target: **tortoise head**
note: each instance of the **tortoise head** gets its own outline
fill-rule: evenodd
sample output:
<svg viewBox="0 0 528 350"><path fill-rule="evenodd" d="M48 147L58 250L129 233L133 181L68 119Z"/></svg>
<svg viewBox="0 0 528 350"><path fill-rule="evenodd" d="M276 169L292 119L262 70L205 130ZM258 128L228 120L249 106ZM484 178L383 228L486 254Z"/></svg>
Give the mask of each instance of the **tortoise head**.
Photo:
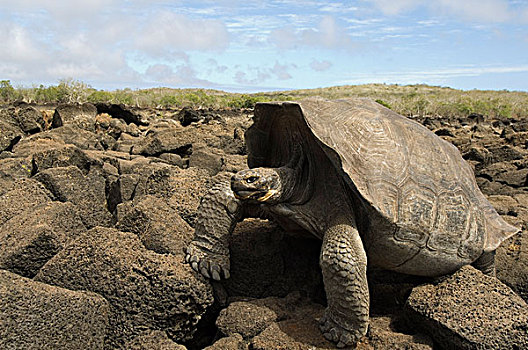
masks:
<svg viewBox="0 0 528 350"><path fill-rule="evenodd" d="M279 169L269 168L253 168L255 169L244 170L240 171L232 176L231 181L231 188L236 198L243 200L254 200L260 202L274 204L278 203L281 199L282 193L283 183Z"/></svg>

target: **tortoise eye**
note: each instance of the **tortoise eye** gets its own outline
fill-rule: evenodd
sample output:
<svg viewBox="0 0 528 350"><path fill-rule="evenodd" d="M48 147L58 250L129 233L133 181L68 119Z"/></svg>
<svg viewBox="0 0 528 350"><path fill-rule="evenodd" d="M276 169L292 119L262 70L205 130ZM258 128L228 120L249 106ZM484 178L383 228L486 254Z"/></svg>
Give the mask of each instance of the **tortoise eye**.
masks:
<svg viewBox="0 0 528 350"><path fill-rule="evenodd" d="M248 183L253 183L258 180L258 177L256 176L251 176L247 178L246 181Z"/></svg>

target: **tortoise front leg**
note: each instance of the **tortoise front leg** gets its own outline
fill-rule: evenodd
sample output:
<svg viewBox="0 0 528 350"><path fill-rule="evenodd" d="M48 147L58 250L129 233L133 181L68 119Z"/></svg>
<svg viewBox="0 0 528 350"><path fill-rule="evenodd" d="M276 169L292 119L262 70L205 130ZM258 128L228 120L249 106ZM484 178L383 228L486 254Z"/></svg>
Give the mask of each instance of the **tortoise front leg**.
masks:
<svg viewBox="0 0 528 350"><path fill-rule="evenodd" d="M206 277L216 280L223 278L229 278L230 274L229 244L228 240L237 223L242 217L242 207L241 203L234 195L230 186L230 181L224 181L218 183L211 188L202 199L199 206L195 230L195 235L193 240L186 249L186 261L191 264L192 268Z"/></svg>
<svg viewBox="0 0 528 350"><path fill-rule="evenodd" d="M366 274L367 264L367 258L358 231L354 226L347 224L340 224L331 227L325 232L320 257L320 262L328 304L324 317L320 321L320 328L327 339L336 343L340 347L355 345L360 338L366 334L368 326L369 308L369 294Z"/></svg>

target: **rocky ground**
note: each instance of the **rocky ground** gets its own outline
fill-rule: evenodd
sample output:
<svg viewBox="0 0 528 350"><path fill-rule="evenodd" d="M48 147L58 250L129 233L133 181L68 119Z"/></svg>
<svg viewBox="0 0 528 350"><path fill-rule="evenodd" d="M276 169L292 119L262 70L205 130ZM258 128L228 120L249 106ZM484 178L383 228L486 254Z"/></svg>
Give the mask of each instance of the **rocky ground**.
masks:
<svg viewBox="0 0 528 350"><path fill-rule="evenodd" d="M114 105L90 105L32 106L21 104L0 108L0 348L5 349L290 349L334 349L318 332L317 321L324 309L325 298L318 262L320 241L289 236L270 221L247 220L237 226L231 242L232 277L223 283L211 283L192 271L184 262L183 249L192 238L193 227L200 198L213 182L246 167L243 133L251 123L251 110L143 110ZM371 326L358 349L528 349L528 121L472 115L461 119L427 118L418 121L457 146L473 166L481 189L506 220L523 230L497 250L497 280L467 266L449 277L432 281L376 270L369 271L371 298Z"/></svg>

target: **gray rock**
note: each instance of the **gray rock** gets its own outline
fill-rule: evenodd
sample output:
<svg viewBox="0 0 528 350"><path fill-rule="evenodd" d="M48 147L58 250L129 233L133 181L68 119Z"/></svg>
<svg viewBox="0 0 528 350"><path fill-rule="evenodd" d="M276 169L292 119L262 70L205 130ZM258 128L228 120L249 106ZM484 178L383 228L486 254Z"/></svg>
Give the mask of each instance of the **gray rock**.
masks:
<svg viewBox="0 0 528 350"><path fill-rule="evenodd" d="M10 219L28 210L31 210L41 205L51 201L53 196L41 183L33 179L21 179L13 182L4 188L4 192L0 196L0 226L2 225Z"/></svg>
<svg viewBox="0 0 528 350"><path fill-rule="evenodd" d="M21 109L16 113L15 117L21 130L28 134L33 134L41 131L45 128L45 123L42 114L36 109L30 106L28 106Z"/></svg>
<svg viewBox="0 0 528 350"><path fill-rule="evenodd" d="M192 337L198 321L213 301L211 287L184 265L181 257L157 254L145 248L137 236L131 233L124 233L114 229L97 227L80 236L45 265L36 276L35 280L74 290L89 290L101 295L111 304L110 325L106 346L110 348L121 347L128 341L147 330L160 330L166 332L170 339L180 342L184 342Z"/></svg>
<svg viewBox="0 0 528 350"><path fill-rule="evenodd" d="M178 214L175 207L166 199L158 198L154 196L148 195L135 202L130 201L117 205L117 217L118 221L116 227L122 231L131 232L137 234L147 249L150 249L160 254L169 253L176 255L183 255L183 250L193 238L193 230Z"/></svg>
<svg viewBox="0 0 528 350"><path fill-rule="evenodd" d="M453 275L436 285L426 285L415 288L408 299L405 308L405 314L411 323L431 335L436 342L446 349L521 349L528 348L528 305L508 287L495 278L487 276L470 266L465 266Z"/></svg>
<svg viewBox="0 0 528 350"><path fill-rule="evenodd" d="M107 208L105 189L105 180L102 174L102 170L92 167L89 173L85 175L75 166L50 168L40 172L34 178L41 182L59 200L63 202L69 201L75 204L78 209L84 224L89 228L97 226L112 226L114 220Z"/></svg>
<svg viewBox="0 0 528 350"><path fill-rule="evenodd" d="M174 342L168 338L165 332L161 331L148 331L139 335L132 340L127 342L124 348L128 350L184 350L188 349L184 346Z"/></svg>
<svg viewBox="0 0 528 350"><path fill-rule="evenodd" d="M5 350L30 349L103 349L108 319L109 307L105 299L95 293L74 291L33 281L0 269L0 348Z"/></svg>
<svg viewBox="0 0 528 350"><path fill-rule="evenodd" d="M369 330L367 335L368 337L368 344L374 349L409 350L434 350L434 345L431 338L421 333L415 334L407 334L399 332L392 326L393 321L390 317L384 316L375 316L370 318Z"/></svg>
<svg viewBox="0 0 528 350"><path fill-rule="evenodd" d="M68 144L72 144L84 150L102 150L114 147L115 140L110 136L103 134L98 134L81 128L73 124L67 124L67 125L54 129L29 136L31 140L38 139L50 139Z"/></svg>
<svg viewBox="0 0 528 350"><path fill-rule="evenodd" d="M120 104L97 103L96 105L98 113L106 113L113 117L113 118L122 119L128 124L133 123L137 125L148 125L149 123L147 119L136 109Z"/></svg>
<svg viewBox="0 0 528 350"><path fill-rule="evenodd" d="M192 152L192 143L196 137L189 132L185 132L181 129L171 125L170 127L154 128L148 131L147 135L143 138L132 148L131 153L134 154L148 156L157 156L163 153L173 153L182 156L189 156Z"/></svg>
<svg viewBox="0 0 528 350"><path fill-rule="evenodd" d="M233 336L239 334L245 339L249 339L259 334L279 318L276 312L264 304L267 302L261 300L260 304L244 301L231 303L229 306L221 311L219 316L216 321L217 329L225 336Z"/></svg>
<svg viewBox="0 0 528 350"><path fill-rule="evenodd" d="M65 142L59 139L55 139L48 133L44 132L22 139L13 149L14 157L23 158L32 157L33 154L37 152L43 152L55 149L56 148L60 148L65 146ZM49 137L44 137L45 134Z"/></svg>
<svg viewBox="0 0 528 350"><path fill-rule="evenodd" d="M483 176L493 181L496 181L509 186L517 188L519 187L526 186L527 184L528 169L518 169L515 165L510 162L498 162L484 168L477 172L477 176Z"/></svg>
<svg viewBox="0 0 528 350"><path fill-rule="evenodd" d="M506 241L497 249L496 260L497 278L498 278L512 289L528 303L528 241L522 237L527 237L528 232L525 225L525 230Z"/></svg>
<svg viewBox="0 0 528 350"><path fill-rule="evenodd" d="M97 113L97 109L92 103L86 103L82 104L64 104L57 107L53 116L52 125L53 128L57 128L68 124L78 126L79 128L93 132L95 131L95 120Z"/></svg>
<svg viewBox="0 0 528 350"><path fill-rule="evenodd" d="M254 299L232 302L226 309L222 310L217 320L217 325L221 335L228 336L216 342L209 349L246 349L249 342L249 349L273 350L278 349L302 349L306 350L329 349L334 349L335 345L326 340L320 333L318 323L324 312L323 306L301 296L297 291L283 298L270 297L263 299ZM421 334L404 334L394 329L389 317L372 316L368 336L359 341L357 349L388 349L433 350L433 342L428 336Z"/></svg>
<svg viewBox="0 0 528 350"><path fill-rule="evenodd" d="M11 151L15 144L25 135L18 125L18 124L13 118L14 110L0 110L0 153L7 151Z"/></svg>
<svg viewBox="0 0 528 350"><path fill-rule="evenodd" d="M30 159L22 158L6 158L4 159L0 159L0 183L4 183L4 185L0 184L0 194L4 193L1 188L13 182L18 179L25 179L30 177L32 173L32 164Z"/></svg>
<svg viewBox="0 0 528 350"><path fill-rule="evenodd" d="M26 277L33 277L44 264L56 254L70 241L87 230L86 229L79 216L75 207L72 203L50 202L19 214L0 226L0 267Z"/></svg>
<svg viewBox="0 0 528 350"><path fill-rule="evenodd" d="M193 151L189 158L189 167L197 167L202 168L207 170L212 177L217 174L225 168L224 152L218 149L210 148L206 147L202 147Z"/></svg>
<svg viewBox="0 0 528 350"><path fill-rule="evenodd" d="M247 350L248 346L240 334L235 334L228 337L221 338L208 347L204 348L204 350Z"/></svg>
<svg viewBox="0 0 528 350"><path fill-rule="evenodd" d="M112 148L115 152L116 151L127 153L131 153L132 152L132 148L141 140L139 136L139 135L140 134L131 136L131 135L124 133L122 133Z"/></svg>
<svg viewBox="0 0 528 350"><path fill-rule="evenodd" d="M75 166L85 174L89 171L91 166L95 164L101 166L103 162L99 162L95 159L88 156L85 152L74 145L70 144L58 144L57 147L40 151L36 150L32 157L33 171L35 173L51 168L60 167Z"/></svg>
<svg viewBox="0 0 528 350"><path fill-rule="evenodd" d="M185 167L184 166L184 162L181 156L177 154L169 153L163 153L158 157L169 164L177 166L181 168Z"/></svg>
<svg viewBox="0 0 528 350"><path fill-rule="evenodd" d="M288 235L276 225L266 221L254 219L248 219L238 224L230 240L231 266L231 277L222 283L230 295L245 296L259 298L273 296L285 296L291 292L301 290L307 295L316 299L324 299L324 292L321 272L318 263L321 245L319 241L310 238L294 237Z"/></svg>

